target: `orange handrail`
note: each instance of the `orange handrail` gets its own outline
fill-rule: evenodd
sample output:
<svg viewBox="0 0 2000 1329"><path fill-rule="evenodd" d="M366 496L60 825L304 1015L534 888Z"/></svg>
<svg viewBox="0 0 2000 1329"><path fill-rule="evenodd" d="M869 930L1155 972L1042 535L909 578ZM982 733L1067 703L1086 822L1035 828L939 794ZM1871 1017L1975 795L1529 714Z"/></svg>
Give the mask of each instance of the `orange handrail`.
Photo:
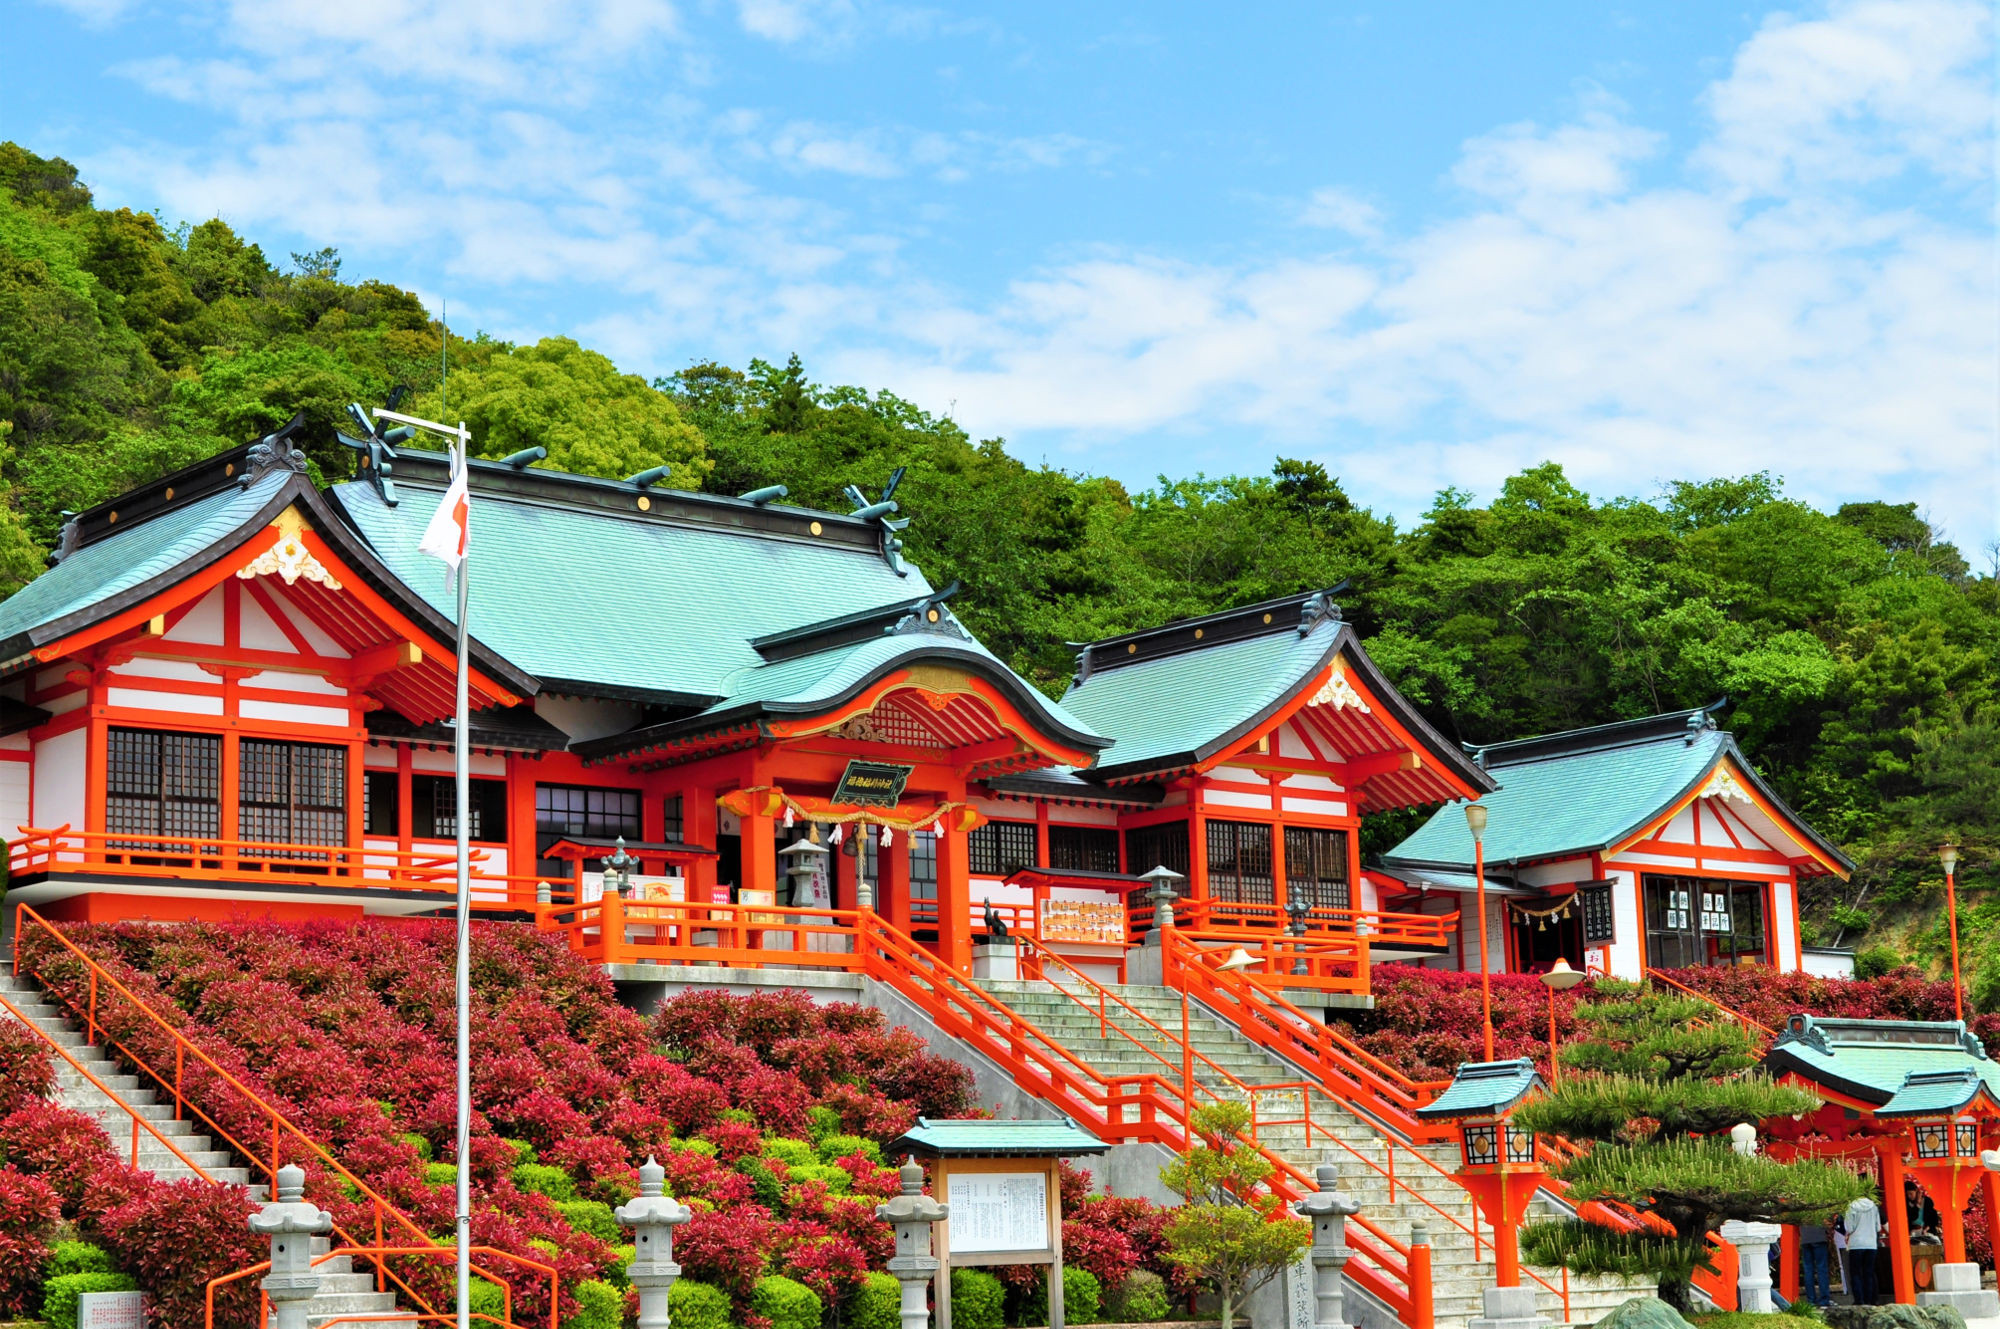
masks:
<svg viewBox="0 0 2000 1329"><path fill-rule="evenodd" d="M130 1118L131 1130L129 1162L136 1168L138 1164L140 1132L142 1128L184 1165L206 1180L215 1180L206 1170L196 1163L121 1096L85 1067L63 1046L37 1025L31 1022L4 994L0 994L0 1006L65 1060L73 1069Z"/></svg>
<svg viewBox="0 0 2000 1329"><path fill-rule="evenodd" d="M870 911L862 911L857 948L863 959L863 972L890 987L926 1013L941 1031L971 1046L1010 1070L1019 1086L1084 1122L1105 1139L1151 1141L1178 1151L1193 1137L1181 1085L1155 1074L1108 1076L1080 1060L1066 1047L988 993L962 972L947 966ZM1391 1306L1412 1329L1433 1329L1415 1319L1409 1287L1409 1247L1358 1216L1349 1240L1358 1257L1348 1274ZM1270 1189L1283 1200L1295 1200L1315 1189L1317 1183L1255 1140L1247 1142L1274 1166Z"/></svg>
<svg viewBox="0 0 2000 1329"><path fill-rule="evenodd" d="M1316 905L1307 911L1304 920L1307 936L1364 937L1375 944L1396 943L1441 949L1447 947L1457 925L1458 914L1430 914ZM1175 927L1200 931L1223 929L1274 935L1289 935L1290 916L1284 907L1272 902L1237 902L1208 898L1183 898L1174 903ZM1136 897L1126 905L1131 928L1138 933L1151 927L1155 906Z"/></svg>
<svg viewBox="0 0 2000 1329"><path fill-rule="evenodd" d="M11 878L54 872L111 873L124 877L266 883L311 878L351 887L388 885L449 896L455 891L456 855L450 851L233 839L216 836L185 836L79 831L67 824L51 829L20 826L20 836L7 842L8 870ZM488 850L474 849L469 856L475 908L516 910L533 905L538 884L551 881L546 875L492 873L479 868L490 858ZM549 882L562 897L574 897L575 880Z"/></svg>
<svg viewBox="0 0 2000 1329"><path fill-rule="evenodd" d="M1648 980L1660 982L1682 994L1699 1000L1715 1008L1729 1018L1737 1022L1747 1032L1754 1032L1769 1040L1776 1040L1776 1031L1725 1005L1713 997L1675 979L1669 977L1662 971L1648 969L1646 976Z"/></svg>
<svg viewBox="0 0 2000 1329"><path fill-rule="evenodd" d="M457 1257L455 1247L430 1244L419 1246L340 1247L315 1256L310 1262L313 1267L339 1257L369 1256L379 1265L383 1258L393 1256ZM502 1260L548 1275L550 1293L547 1329L558 1329L558 1272L553 1266L490 1246L476 1245L467 1248L472 1257ZM258 1273L267 1272L271 1267L269 1259L212 1279L205 1286L205 1329L215 1329L215 1296L218 1289ZM514 1329L511 1284L482 1265L471 1264L471 1273L497 1285L503 1298L502 1316L498 1319L477 1311L470 1318ZM372 1322L407 1322L412 1319L455 1322L455 1314L431 1311L420 1314L401 1312L347 1316L322 1322L320 1329L331 1323ZM268 1323L268 1298L260 1294L259 1326Z"/></svg>
<svg viewBox="0 0 2000 1329"><path fill-rule="evenodd" d="M234 1077L85 952L26 904L17 904L13 946L13 971L17 979L23 971L20 944L30 922L84 966L90 982L86 1007L79 1011L73 999L52 990L41 970L31 970L47 992L86 1020L88 1041L96 1043L101 1021L98 1008L98 994L104 987L123 998L140 1017L170 1038L176 1053L175 1079L171 1082L138 1053L105 1030L105 1035L123 1058L175 1097L177 1120L183 1107L199 1118L209 1131L270 1178L271 1193L276 1196L277 1173L282 1164L282 1138L288 1137L321 1162L356 1194L371 1204L378 1232L385 1218L396 1222L408 1236L429 1243L428 1234L405 1214L373 1190L263 1098ZM191 1057L239 1095L244 1104L267 1120L271 1130L269 1159L260 1158L255 1148L237 1139L203 1108L185 1097L178 1077L187 1057ZM430 1304L379 1257L374 1261L379 1279L387 1277L425 1311ZM363 1245L338 1225L334 1231L353 1249Z"/></svg>

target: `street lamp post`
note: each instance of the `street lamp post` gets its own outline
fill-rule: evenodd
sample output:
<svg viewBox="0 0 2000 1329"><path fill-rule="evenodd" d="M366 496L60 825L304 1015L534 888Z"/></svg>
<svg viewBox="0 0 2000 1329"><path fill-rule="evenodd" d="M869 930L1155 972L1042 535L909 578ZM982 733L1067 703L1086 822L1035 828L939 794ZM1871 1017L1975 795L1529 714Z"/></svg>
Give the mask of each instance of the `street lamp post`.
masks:
<svg viewBox="0 0 2000 1329"><path fill-rule="evenodd" d="M1947 843L1938 850L1939 857L1946 875L1947 898L1955 1011L1956 1019L1963 1023L1964 1018L1955 899L1955 869L1959 861L1959 849L1953 844Z"/></svg>
<svg viewBox="0 0 2000 1329"><path fill-rule="evenodd" d="M1539 977L1549 992L1549 1060L1551 1086L1560 1085L1559 1071L1555 996L1558 991L1567 991L1583 981L1585 974L1570 967L1565 957L1558 956L1552 968Z"/></svg>
<svg viewBox="0 0 2000 1329"><path fill-rule="evenodd" d="M1486 888L1483 864L1483 835L1488 819L1488 808L1481 803L1475 802L1465 806L1467 823L1475 843L1475 872L1476 876L1484 1043L1484 1060L1490 1063L1495 1059L1491 998L1489 953L1490 947L1486 902Z"/></svg>

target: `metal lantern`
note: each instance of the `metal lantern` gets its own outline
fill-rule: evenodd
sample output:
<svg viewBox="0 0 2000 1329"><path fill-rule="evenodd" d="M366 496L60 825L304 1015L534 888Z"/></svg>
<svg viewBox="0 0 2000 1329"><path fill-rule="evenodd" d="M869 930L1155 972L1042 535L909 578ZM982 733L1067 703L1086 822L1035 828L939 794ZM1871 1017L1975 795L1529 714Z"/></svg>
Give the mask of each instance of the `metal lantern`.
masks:
<svg viewBox="0 0 2000 1329"><path fill-rule="evenodd" d="M1477 1120L1464 1119L1460 1124L1462 1158L1467 1167L1486 1167L1498 1165L1500 1159L1500 1138L1501 1124L1497 1119Z"/></svg>
<svg viewBox="0 0 2000 1329"><path fill-rule="evenodd" d="M1518 1128L1510 1122L1504 1128L1505 1151L1509 1164L1533 1164L1536 1160L1536 1138L1534 1132Z"/></svg>

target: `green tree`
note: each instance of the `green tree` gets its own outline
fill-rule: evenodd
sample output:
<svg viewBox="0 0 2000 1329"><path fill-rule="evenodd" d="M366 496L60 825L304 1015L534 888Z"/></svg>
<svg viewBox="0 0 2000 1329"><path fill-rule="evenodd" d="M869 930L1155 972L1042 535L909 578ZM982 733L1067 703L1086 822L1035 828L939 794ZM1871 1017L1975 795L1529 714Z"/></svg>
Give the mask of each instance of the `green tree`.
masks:
<svg viewBox="0 0 2000 1329"><path fill-rule="evenodd" d="M1250 1120L1247 1106L1226 1101L1199 1108L1191 1115L1194 1141L1178 1160L1161 1171L1162 1182L1185 1199L1166 1225L1167 1257L1218 1292L1223 1329L1231 1329L1235 1306L1284 1271L1311 1243L1310 1225L1302 1219L1283 1216L1281 1201L1265 1187L1275 1167L1242 1138Z"/></svg>
<svg viewBox="0 0 2000 1329"><path fill-rule="evenodd" d="M566 338L548 338L530 347L500 349L482 361L450 372L448 407L434 387L420 395L408 409L416 414L468 423L477 455L496 457L538 445L548 449L547 467L583 474L621 477L659 466L670 467L662 487L699 490L711 467L702 433L683 417L673 398L634 375L621 374L609 359Z"/></svg>
<svg viewBox="0 0 2000 1329"><path fill-rule="evenodd" d="M1779 1085L1754 1071L1754 1049L1739 1025L1707 1019L1700 1003L1629 984L1599 981L1594 1001L1577 1009L1588 1036L1564 1049L1563 1060L1573 1071L1552 1094L1516 1109L1513 1122L1526 1129L1592 1143L1587 1151L1555 1168L1573 1203L1604 1202L1663 1219L1672 1233L1624 1232L1574 1218L1529 1224L1521 1230L1522 1256L1533 1264L1564 1266L1579 1272L1654 1276L1662 1299L1684 1313L1691 1310L1690 1281L1696 1268L1709 1267L1707 1236L1728 1219L1783 1222L1822 1221L1873 1187L1837 1164L1815 1161L1780 1163L1765 1155L1738 1155L1725 1133L1734 1125L1814 1111L1822 1100L1806 1090Z"/></svg>

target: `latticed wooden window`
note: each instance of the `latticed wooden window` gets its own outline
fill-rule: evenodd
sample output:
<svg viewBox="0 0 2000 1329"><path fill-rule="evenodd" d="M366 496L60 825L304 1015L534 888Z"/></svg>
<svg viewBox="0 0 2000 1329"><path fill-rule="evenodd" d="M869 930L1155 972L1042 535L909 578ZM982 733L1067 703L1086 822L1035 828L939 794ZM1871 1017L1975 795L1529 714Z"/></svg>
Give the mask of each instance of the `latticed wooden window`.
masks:
<svg viewBox="0 0 2000 1329"><path fill-rule="evenodd" d="M219 793L221 741L220 736L114 728L108 731L106 826L111 833L183 837L217 836L221 830ZM117 844L119 848L138 847L131 844Z"/></svg>
<svg viewBox="0 0 2000 1329"><path fill-rule="evenodd" d="M1125 831L1127 871L1137 876L1163 866L1186 877L1190 869L1189 833L1187 823L1179 821ZM1187 889L1184 883L1180 889L1184 895Z"/></svg>
<svg viewBox="0 0 2000 1329"><path fill-rule="evenodd" d="M1287 826L1285 833L1285 866L1288 900L1305 900L1311 908L1344 909L1349 907L1348 834L1345 830Z"/></svg>
<svg viewBox="0 0 2000 1329"><path fill-rule="evenodd" d="M552 784L536 784L536 830L538 851L544 852L565 838L612 839L621 836L632 842L642 840L642 796L638 790ZM537 872L567 875L570 866L562 859L539 859ZM586 870L597 871L599 860L588 860Z"/></svg>
<svg viewBox="0 0 2000 1329"><path fill-rule="evenodd" d="M347 749L338 746L288 743L243 738L239 752L239 838L250 841L306 845L340 845L346 843Z"/></svg>
<svg viewBox="0 0 2000 1329"><path fill-rule="evenodd" d="M988 821L968 834L968 868L971 875L1003 877L1017 868L1036 865L1036 827L1033 822Z"/></svg>
<svg viewBox="0 0 2000 1329"><path fill-rule="evenodd" d="M1050 830L1050 868L1116 873L1118 869L1118 838L1116 830L1110 828L1051 825Z"/></svg>
<svg viewBox="0 0 2000 1329"><path fill-rule="evenodd" d="M1272 870L1271 827L1267 824L1212 820L1207 823L1207 859L1210 898L1220 902L1270 904L1275 900Z"/></svg>

